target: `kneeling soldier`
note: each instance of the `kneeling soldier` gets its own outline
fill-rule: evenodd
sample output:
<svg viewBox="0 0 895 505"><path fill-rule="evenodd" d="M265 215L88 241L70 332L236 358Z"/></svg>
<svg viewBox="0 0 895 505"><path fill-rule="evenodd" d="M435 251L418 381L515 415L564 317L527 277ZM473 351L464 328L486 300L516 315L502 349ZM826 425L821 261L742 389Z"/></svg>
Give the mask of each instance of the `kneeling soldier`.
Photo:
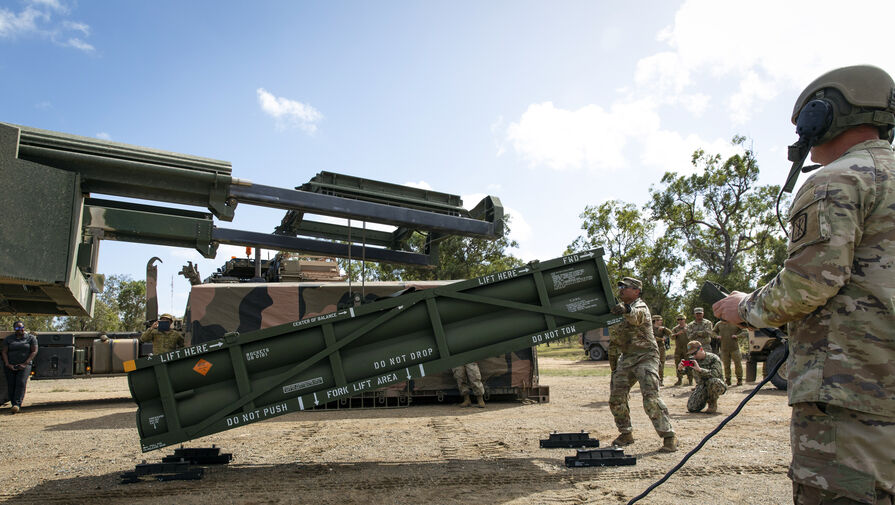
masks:
<svg viewBox="0 0 895 505"><path fill-rule="evenodd" d="M690 341L687 345L687 353L689 359L681 361L678 365L679 370L691 367L696 380L696 386L688 399L687 408L689 412L699 412L707 405L706 413L717 413L717 399L726 392L727 388L724 382L723 367L720 359L717 355L705 351L701 343L697 341Z"/></svg>

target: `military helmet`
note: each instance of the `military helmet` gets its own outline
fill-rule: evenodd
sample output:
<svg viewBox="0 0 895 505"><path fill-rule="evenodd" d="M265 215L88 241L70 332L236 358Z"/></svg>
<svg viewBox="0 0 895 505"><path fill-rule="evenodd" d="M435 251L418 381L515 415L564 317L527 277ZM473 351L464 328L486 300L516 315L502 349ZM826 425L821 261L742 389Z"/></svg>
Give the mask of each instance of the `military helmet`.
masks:
<svg viewBox="0 0 895 505"><path fill-rule="evenodd" d="M174 316L168 313L164 313L159 316L159 319L168 319L173 322L175 320Z"/></svg>
<svg viewBox="0 0 895 505"><path fill-rule="evenodd" d="M892 142L895 123L895 82L889 74L878 67L867 65L858 65L835 69L820 76L807 86L796 101L791 118L792 123L797 126L797 134L811 138L811 145L819 145L828 141L850 128L865 124L873 125L879 128L881 138Z"/></svg>

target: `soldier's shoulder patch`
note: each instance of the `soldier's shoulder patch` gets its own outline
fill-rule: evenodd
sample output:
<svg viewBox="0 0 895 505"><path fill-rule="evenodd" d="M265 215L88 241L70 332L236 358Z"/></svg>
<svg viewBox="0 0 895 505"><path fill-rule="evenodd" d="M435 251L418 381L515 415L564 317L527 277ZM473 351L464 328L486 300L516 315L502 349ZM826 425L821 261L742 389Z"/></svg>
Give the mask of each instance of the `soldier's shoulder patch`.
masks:
<svg viewBox="0 0 895 505"><path fill-rule="evenodd" d="M795 218L792 222L791 231L791 238L792 242L797 242L804 238L807 232L807 225L808 217L806 213L802 213Z"/></svg>
<svg viewBox="0 0 895 505"><path fill-rule="evenodd" d="M790 238L787 255L791 256L801 249L809 245L825 241L830 238L829 222L825 214L827 205L825 201L827 196L827 183L813 187L803 188L797 196L791 208L789 224L790 224Z"/></svg>

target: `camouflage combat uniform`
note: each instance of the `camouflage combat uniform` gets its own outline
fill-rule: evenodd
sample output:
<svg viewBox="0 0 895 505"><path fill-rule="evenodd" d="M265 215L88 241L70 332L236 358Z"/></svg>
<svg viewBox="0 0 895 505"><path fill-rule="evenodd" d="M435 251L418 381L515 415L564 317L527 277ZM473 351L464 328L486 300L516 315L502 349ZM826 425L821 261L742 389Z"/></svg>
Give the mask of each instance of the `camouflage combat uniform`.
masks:
<svg viewBox="0 0 895 505"><path fill-rule="evenodd" d="M672 437L674 433L667 408L659 397L658 358L658 351L652 328L650 312L645 302L639 298L630 304L631 312L624 314L624 320L616 328L618 346L621 353L617 367L612 377L609 405L617 427L620 433L632 433L628 400L630 390L635 381L639 382L645 411L656 431L663 438Z"/></svg>
<svg viewBox="0 0 895 505"><path fill-rule="evenodd" d="M721 340L720 348L721 352L720 358L723 364L725 381L727 385L731 385L731 360L733 361L737 382L741 383L743 378L742 363L742 357L739 342L739 338L743 338L746 334L745 330L733 324L723 321L719 321L715 325L713 330L715 334L719 335ZM733 338L736 334L737 338Z"/></svg>
<svg viewBox="0 0 895 505"><path fill-rule="evenodd" d="M788 394L793 409L791 425L792 462L789 472L797 491L808 487L813 492L839 495L865 503L873 503L877 495L895 495L895 310L895 159L891 145L885 140L868 140L849 148L845 154L810 177L799 190L789 211L791 234L786 263L774 279L739 303L739 315L753 327L776 327L789 322Z"/></svg>
<svg viewBox="0 0 895 505"><path fill-rule="evenodd" d="M727 388L723 381L723 370L720 358L716 355L706 351L706 356L701 360L696 360L702 371L693 370L693 374L696 379L696 387L691 393L687 403L687 408L689 412L697 412L703 409L707 403L713 403L722 395L726 392Z"/></svg>
<svg viewBox="0 0 895 505"><path fill-rule="evenodd" d="M686 326L682 328L677 326L672 329L672 334L674 338L674 343L675 347L674 354L674 366L677 367L681 360L686 357L688 340ZM680 381L685 374L691 383L693 378L693 377L691 368L686 368L685 371L677 370L677 377Z"/></svg>
<svg viewBox="0 0 895 505"><path fill-rule="evenodd" d="M653 329L657 344L659 356L659 366L658 371L660 379L660 383L664 381L664 371L666 359L666 348L665 343L670 342L671 334L672 334L671 330L663 326L654 326Z"/></svg>
<svg viewBox="0 0 895 505"><path fill-rule="evenodd" d="M140 337L140 342L152 342L153 346L153 354L160 354L178 349L183 348L185 344L183 335L179 331L175 330L161 331L156 328L148 328Z"/></svg>
<svg viewBox="0 0 895 505"><path fill-rule="evenodd" d="M616 327L611 327L609 331L610 331L610 338L608 346L607 355L610 367L611 372L614 372L616 370L619 357L620 353L619 347L617 339L617 334Z"/></svg>
<svg viewBox="0 0 895 505"><path fill-rule="evenodd" d="M452 368L452 372L461 395L468 395L471 391L477 396L484 396L484 386L481 377L480 369L476 361L462 366Z"/></svg>
<svg viewBox="0 0 895 505"><path fill-rule="evenodd" d="M701 322L694 321L688 324L687 329L687 340L690 341L694 340L700 342L704 349L711 349L712 336L714 335L713 330L713 323L705 317Z"/></svg>

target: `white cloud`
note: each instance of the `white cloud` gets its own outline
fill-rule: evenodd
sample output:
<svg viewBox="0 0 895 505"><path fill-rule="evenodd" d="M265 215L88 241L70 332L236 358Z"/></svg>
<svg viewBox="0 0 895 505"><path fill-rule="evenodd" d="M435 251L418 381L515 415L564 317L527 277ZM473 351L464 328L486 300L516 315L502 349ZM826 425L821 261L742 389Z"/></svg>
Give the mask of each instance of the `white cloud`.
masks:
<svg viewBox="0 0 895 505"><path fill-rule="evenodd" d="M556 108L551 101L538 104L531 104L518 121L510 124L507 129L507 138L515 150L533 166L544 165L557 170L584 168L600 170L613 170L623 167L625 163L623 152L628 137L641 127L641 122L657 121L653 105L643 102L617 103L608 111L593 103L574 111Z"/></svg>
<svg viewBox="0 0 895 505"><path fill-rule="evenodd" d="M85 52L92 52L95 48L90 44L78 38L69 38L63 45L81 50Z"/></svg>
<svg viewBox="0 0 895 505"><path fill-rule="evenodd" d="M109 133L105 132L100 132L95 135L95 137L104 140L111 141L112 139L111 135Z"/></svg>
<svg viewBox="0 0 895 505"><path fill-rule="evenodd" d="M276 119L277 128L281 129L296 126L311 134L317 131L317 124L324 116L313 106L289 99L275 96L263 88L258 88L257 93L259 104L265 113Z"/></svg>
<svg viewBox="0 0 895 505"><path fill-rule="evenodd" d="M895 59L890 50L891 21L887 15L891 7L890 0L868 0L861 3L861 12L881 14L863 16L861 23L844 23L841 16L834 15L841 9L841 3L831 0L805 0L782 2L774 0L755 0L747 5L729 0L688 0L678 10L672 24L661 31L657 39L669 45L669 50L641 59L637 65L637 82L642 85L647 80L657 84L658 91L671 100L694 85L707 79L733 79L736 93L719 103L725 103L732 122L738 124L748 120L756 109L785 90L794 96L813 78L828 70L841 66L862 63L871 63L891 71L895 66Z"/></svg>
<svg viewBox="0 0 895 505"><path fill-rule="evenodd" d="M0 8L0 39L15 39L33 36L48 40L59 46L74 48L84 52L90 53L95 50L94 46L84 40L90 33L90 26L82 22L65 20L57 21L54 16L63 17L69 15L69 9L65 4L57 0L28 0L19 12L15 12L8 9ZM77 36L71 36L72 32L77 32Z"/></svg>
<svg viewBox="0 0 895 505"><path fill-rule="evenodd" d="M515 153L532 167L545 167L557 170L585 169L602 173L637 166L687 172L693 150L699 146L709 152L732 154L727 133L707 139L693 133L672 131L709 112L717 122L718 113L725 113L728 124L719 130L726 133L749 123L765 104L785 94L795 97L803 86L823 72L841 66L868 62L891 71L895 70L895 57L889 49L889 18L883 14L865 17L861 23L843 23L840 17L831 14L839 4L831 0L801 0L788 2L757 0L747 5L729 0L686 0L675 14L673 22L658 33L655 39L666 47L637 61L630 85L620 87L615 100L562 109L549 102L530 104L520 117L503 130L503 139ZM889 0L868 0L861 7L862 12L889 12ZM823 43L824 34L835 34L836 41L860 41L860 57L856 56L855 43Z"/></svg>
<svg viewBox="0 0 895 505"><path fill-rule="evenodd" d="M432 186L428 183L422 180L418 182L405 182L404 185L407 186L419 189L428 190L433 190Z"/></svg>

